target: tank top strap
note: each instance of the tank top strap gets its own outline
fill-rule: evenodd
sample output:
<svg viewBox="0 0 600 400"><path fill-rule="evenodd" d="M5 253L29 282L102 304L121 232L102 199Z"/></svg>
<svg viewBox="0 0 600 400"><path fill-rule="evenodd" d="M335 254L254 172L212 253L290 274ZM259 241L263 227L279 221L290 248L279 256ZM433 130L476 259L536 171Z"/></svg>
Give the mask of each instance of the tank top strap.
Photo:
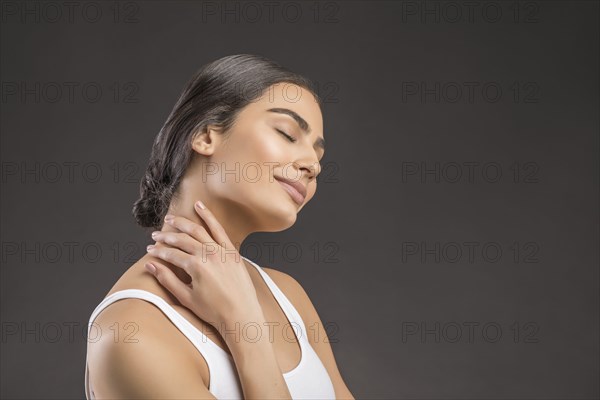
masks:
<svg viewBox="0 0 600 400"><path fill-rule="evenodd" d="M95 319L99 313L109 305L121 299L132 298L141 299L150 302L159 308L171 321L198 349L205 357L210 358L210 354L206 354L203 345L207 344L212 347L215 351L220 352L228 356L229 354L217 345L202 332L193 325L160 296L145 290L137 289L125 289L113 293L106 297L101 302L92 313L88 327L88 335Z"/></svg>
<svg viewBox="0 0 600 400"><path fill-rule="evenodd" d="M302 332L296 335L302 340L307 339L307 333L305 325L299 313L292 303L271 278L259 265L246 257L241 256L257 269L260 274L275 298L282 309L283 310L293 329L300 329Z"/></svg>
<svg viewBox="0 0 600 400"><path fill-rule="evenodd" d="M167 302L159 296L153 293L139 289L125 289L113 293L105 297L94 310L91 315L88 326L88 342L90 339L90 334L94 325L94 321L101 311L113 303L122 299L133 298L144 300L149 302L157 306L197 349L202 355L209 366L211 378L210 390L216 385L212 384L219 379L214 375L219 375L229 373L228 366L222 363L223 357L227 358L232 363L232 356L207 337L204 333L193 325ZM87 360L86 354L85 383L86 398L91 399L95 398L93 391L90 387Z"/></svg>

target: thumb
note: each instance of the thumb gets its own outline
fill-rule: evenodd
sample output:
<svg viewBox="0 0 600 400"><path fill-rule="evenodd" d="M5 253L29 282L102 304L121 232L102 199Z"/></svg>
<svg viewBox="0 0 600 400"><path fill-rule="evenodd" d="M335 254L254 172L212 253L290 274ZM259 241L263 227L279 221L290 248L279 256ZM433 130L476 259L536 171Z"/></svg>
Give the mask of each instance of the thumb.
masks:
<svg viewBox="0 0 600 400"><path fill-rule="evenodd" d="M146 263L144 268L149 272L158 280L160 284L168 290L179 300L181 304L189 308L189 305L191 301L191 295L192 291L190 287L181 281L172 270L156 262Z"/></svg>

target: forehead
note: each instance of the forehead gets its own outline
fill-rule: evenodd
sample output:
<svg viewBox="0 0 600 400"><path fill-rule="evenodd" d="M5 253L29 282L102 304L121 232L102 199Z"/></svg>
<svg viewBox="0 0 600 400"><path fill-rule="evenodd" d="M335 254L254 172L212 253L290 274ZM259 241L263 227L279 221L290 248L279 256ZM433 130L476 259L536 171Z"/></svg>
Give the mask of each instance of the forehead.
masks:
<svg viewBox="0 0 600 400"><path fill-rule="evenodd" d="M248 105L244 111L247 116L256 117L266 117L270 116L280 118L291 118L278 113L269 112L268 110L274 108L286 108L295 112L309 124L311 131L315 133L319 136L323 136L323 121L320 107L312 93L307 89L291 83L278 83L268 88L261 97L255 100Z"/></svg>

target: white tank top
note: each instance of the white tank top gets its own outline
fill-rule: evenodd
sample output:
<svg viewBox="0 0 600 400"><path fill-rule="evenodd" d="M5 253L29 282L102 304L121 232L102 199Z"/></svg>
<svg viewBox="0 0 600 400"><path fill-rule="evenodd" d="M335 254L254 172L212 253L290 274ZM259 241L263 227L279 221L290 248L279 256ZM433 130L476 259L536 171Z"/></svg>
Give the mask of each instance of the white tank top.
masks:
<svg viewBox="0 0 600 400"><path fill-rule="evenodd" d="M102 300L91 315L88 327L88 339L93 322L99 313L110 304L119 300L127 298L135 298L145 300L157 306L190 341L198 350L205 359L209 369L210 378L208 390L218 399L243 399L243 391L232 356L212 341L179 313L162 298L148 291L137 289L127 289L112 293ZM301 361L292 371L282 374L293 399L336 399L333 385L327 371L309 342L305 325L299 313L288 299L270 277L260 266L247 258L241 256L257 269L282 309L290 324L284 331L289 333L291 327L298 338L301 351ZM86 353L85 382L85 393L88 400L95 399L93 388L90 388Z"/></svg>

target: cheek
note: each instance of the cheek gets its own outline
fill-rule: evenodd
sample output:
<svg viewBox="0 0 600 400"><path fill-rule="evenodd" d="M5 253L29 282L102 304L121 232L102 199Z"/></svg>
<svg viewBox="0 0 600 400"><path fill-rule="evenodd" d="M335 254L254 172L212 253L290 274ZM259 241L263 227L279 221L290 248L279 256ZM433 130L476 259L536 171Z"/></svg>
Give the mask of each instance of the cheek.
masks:
<svg viewBox="0 0 600 400"><path fill-rule="evenodd" d="M285 160L286 154L285 146L284 146L278 141L276 137L271 137L268 139L262 139L264 140L257 139L251 144L248 147L251 151L247 153L252 153L251 158L258 161L275 162L282 162Z"/></svg>
<svg viewBox="0 0 600 400"><path fill-rule="evenodd" d="M273 128L269 126L264 126L260 123L255 126L250 127L244 132L236 132L232 133L238 138L235 143L231 143L225 150L226 154L222 155L234 165L236 161L246 163L257 163L261 165L263 162L274 163L284 163L293 156L289 152L289 148L286 148L286 144L278 132L272 132Z"/></svg>
<svg viewBox="0 0 600 400"><path fill-rule="evenodd" d="M278 137L276 132L269 132L270 127L253 127L243 132L239 131L231 133L236 139L229 142L222 152L215 157L213 169L217 171L208 177L210 187L213 192L226 196L253 196L253 190L259 188L271 188L274 182L273 174L277 171L282 172L294 157L291 151L282 138ZM287 173L294 175L291 166ZM257 193L261 193L260 189Z"/></svg>
<svg viewBox="0 0 600 400"><path fill-rule="evenodd" d="M255 193L262 193L258 188L269 187L275 182L273 175L281 166L284 162L279 149L274 146L251 146L239 150L230 149L225 156L217 159L209 166L210 170L206 174L206 181L205 185L209 191L219 196L230 197L253 197Z"/></svg>
<svg viewBox="0 0 600 400"><path fill-rule="evenodd" d="M243 160L243 164L239 167L247 166L248 175L256 176L256 169L261 168L261 182L270 182L273 178L272 176L275 171L280 171L290 163L293 158L289 148L274 134L270 135L266 134L253 137L251 141L247 142L242 154L239 156L238 160Z"/></svg>

